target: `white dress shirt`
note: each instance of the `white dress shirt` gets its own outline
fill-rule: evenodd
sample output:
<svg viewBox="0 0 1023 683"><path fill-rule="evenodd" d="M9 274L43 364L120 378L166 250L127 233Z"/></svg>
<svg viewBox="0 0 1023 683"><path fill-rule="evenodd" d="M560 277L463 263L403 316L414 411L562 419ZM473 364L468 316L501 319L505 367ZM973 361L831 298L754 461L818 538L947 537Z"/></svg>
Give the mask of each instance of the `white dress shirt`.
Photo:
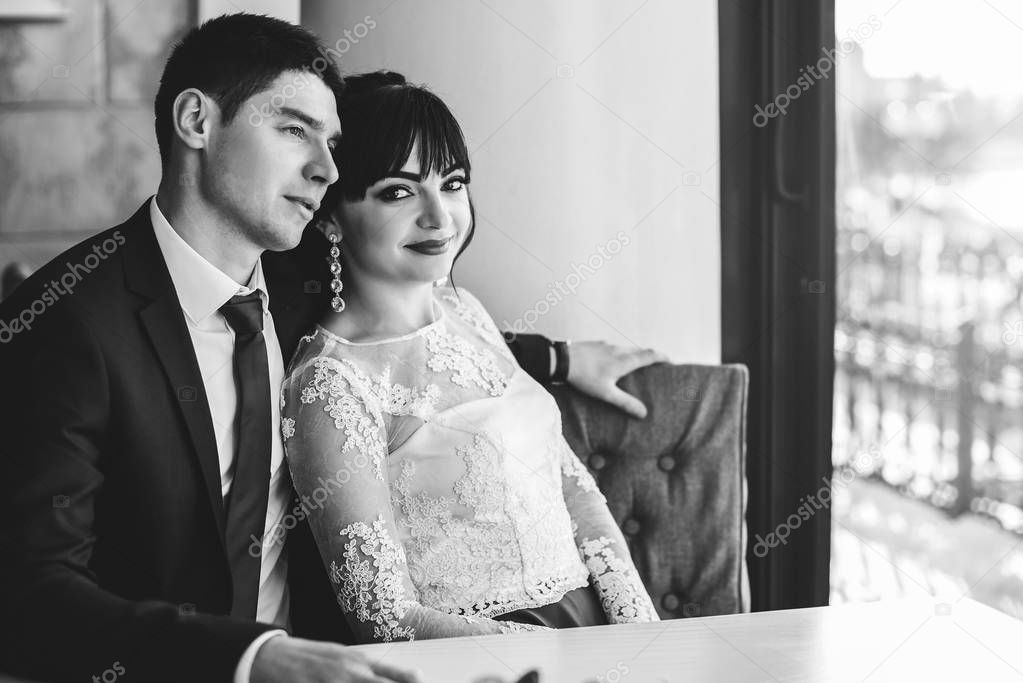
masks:
<svg viewBox="0 0 1023 683"><path fill-rule="evenodd" d="M287 558L284 551L282 520L291 497L291 488L283 468L284 453L280 427L280 391L284 376L284 362L269 307L269 297L260 260L256 264L246 286L240 285L198 253L175 232L159 208L155 196L150 203L150 215L155 235L177 293L196 355L209 405L217 445L222 494L225 499L233 482L235 461L237 394L233 365L235 333L218 309L232 297L259 292L263 304L264 318L263 333L268 357L272 430L269 493L264 529L256 621L288 627L289 596L287 582ZM241 658L234 681L247 681L256 650L270 637L284 632L272 631L255 640Z"/></svg>

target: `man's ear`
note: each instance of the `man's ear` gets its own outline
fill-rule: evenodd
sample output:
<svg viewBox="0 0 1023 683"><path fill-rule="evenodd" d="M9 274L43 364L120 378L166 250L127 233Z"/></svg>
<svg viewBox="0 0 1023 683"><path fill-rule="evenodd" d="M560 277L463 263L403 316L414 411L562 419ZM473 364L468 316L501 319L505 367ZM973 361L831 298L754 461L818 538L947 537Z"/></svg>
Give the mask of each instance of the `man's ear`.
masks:
<svg viewBox="0 0 1023 683"><path fill-rule="evenodd" d="M219 109L214 101L199 89L189 88L178 94L173 103L172 110L172 118L175 135L188 147L194 149L202 149L208 146L211 128L214 121L219 115Z"/></svg>

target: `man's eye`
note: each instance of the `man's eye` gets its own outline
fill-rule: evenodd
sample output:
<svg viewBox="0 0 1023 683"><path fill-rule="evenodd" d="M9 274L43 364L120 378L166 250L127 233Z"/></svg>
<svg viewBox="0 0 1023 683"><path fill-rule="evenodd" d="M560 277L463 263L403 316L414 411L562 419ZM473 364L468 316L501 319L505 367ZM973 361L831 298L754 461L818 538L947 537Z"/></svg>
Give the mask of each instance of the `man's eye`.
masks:
<svg viewBox="0 0 1023 683"><path fill-rule="evenodd" d="M288 126L283 129L290 134L301 139L305 139L305 133L304 129L299 126Z"/></svg>

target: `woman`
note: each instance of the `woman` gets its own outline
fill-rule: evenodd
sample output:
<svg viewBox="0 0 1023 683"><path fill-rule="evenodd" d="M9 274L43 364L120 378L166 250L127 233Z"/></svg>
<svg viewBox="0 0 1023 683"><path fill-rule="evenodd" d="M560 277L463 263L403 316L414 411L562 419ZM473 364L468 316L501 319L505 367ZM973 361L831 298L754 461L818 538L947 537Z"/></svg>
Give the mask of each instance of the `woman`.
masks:
<svg viewBox="0 0 1023 683"><path fill-rule="evenodd" d="M324 200L320 224L332 241L333 309L297 349L284 385L283 406L285 447L296 490L321 506L308 517L339 602L356 636L364 641L441 637L658 619L630 558L625 542L593 480L561 435L561 415L553 398L518 366L487 312L467 290L434 285L449 276L454 260L470 242L475 224L468 189L470 165L461 129L438 97L391 72L350 77L340 105L344 131L335 156L342 177Z"/></svg>

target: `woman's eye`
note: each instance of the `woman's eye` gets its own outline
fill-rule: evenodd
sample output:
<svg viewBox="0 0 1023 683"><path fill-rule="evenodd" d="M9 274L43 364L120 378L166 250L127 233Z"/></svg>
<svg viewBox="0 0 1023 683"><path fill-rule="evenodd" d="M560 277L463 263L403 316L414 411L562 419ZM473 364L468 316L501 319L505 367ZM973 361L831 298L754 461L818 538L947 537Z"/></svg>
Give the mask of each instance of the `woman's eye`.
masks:
<svg viewBox="0 0 1023 683"><path fill-rule="evenodd" d="M445 184L445 188L447 191L456 192L461 190L465 188L466 184L465 178L461 177L456 177L448 180Z"/></svg>
<svg viewBox="0 0 1023 683"><path fill-rule="evenodd" d="M292 135L301 139L305 139L305 133L304 129L299 126L286 126L283 130Z"/></svg>
<svg viewBox="0 0 1023 683"><path fill-rule="evenodd" d="M384 189L378 195L381 200L386 201L396 201L411 196L412 194L408 188L401 186L393 186Z"/></svg>

